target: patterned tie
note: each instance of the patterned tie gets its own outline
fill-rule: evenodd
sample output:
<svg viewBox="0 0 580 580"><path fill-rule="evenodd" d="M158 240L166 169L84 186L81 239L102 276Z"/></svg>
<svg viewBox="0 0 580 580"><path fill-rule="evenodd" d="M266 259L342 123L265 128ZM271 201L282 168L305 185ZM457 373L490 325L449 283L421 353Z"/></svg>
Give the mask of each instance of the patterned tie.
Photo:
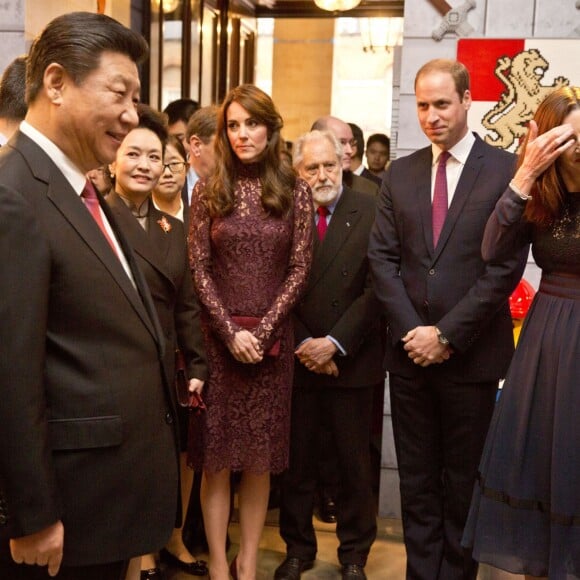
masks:
<svg viewBox="0 0 580 580"><path fill-rule="evenodd" d="M432 209L433 244L436 248L439 238L448 210L448 193L446 171L446 165L447 161L451 155L448 151L443 151L439 158L435 181Z"/></svg>
<svg viewBox="0 0 580 580"><path fill-rule="evenodd" d="M81 194L85 205L88 210L104 235L116 256L118 257L117 250L106 228L100 211L99 202L96 192L92 183L88 179Z"/></svg>
<svg viewBox="0 0 580 580"><path fill-rule="evenodd" d="M318 236L321 243L324 239L328 228L327 221L327 216L330 212L326 206L318 206L317 211L319 217L317 225Z"/></svg>

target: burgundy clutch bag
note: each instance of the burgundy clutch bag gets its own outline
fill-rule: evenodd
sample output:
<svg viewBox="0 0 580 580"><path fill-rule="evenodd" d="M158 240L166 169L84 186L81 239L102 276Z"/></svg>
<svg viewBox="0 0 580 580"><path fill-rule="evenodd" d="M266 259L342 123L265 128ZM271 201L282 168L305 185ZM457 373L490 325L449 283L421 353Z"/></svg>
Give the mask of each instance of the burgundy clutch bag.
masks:
<svg viewBox="0 0 580 580"><path fill-rule="evenodd" d="M251 331L255 329L258 326L261 319L259 317L245 316L231 316L233 321L244 329ZM277 339L264 354L271 357L275 357L279 356L280 350L280 339Z"/></svg>
<svg viewBox="0 0 580 580"><path fill-rule="evenodd" d="M188 381L184 357L180 351L176 349L176 354L175 385L177 397L177 400L180 406L188 408L192 411L199 413L206 410L206 407L199 393L195 392L191 393L189 390L189 381Z"/></svg>

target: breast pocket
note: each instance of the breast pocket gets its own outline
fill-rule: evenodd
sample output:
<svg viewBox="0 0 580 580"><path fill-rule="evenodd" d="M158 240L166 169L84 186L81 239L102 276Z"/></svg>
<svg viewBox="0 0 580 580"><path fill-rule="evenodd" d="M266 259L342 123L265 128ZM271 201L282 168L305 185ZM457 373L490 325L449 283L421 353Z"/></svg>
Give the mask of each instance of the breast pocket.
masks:
<svg viewBox="0 0 580 580"><path fill-rule="evenodd" d="M95 417L49 420L49 438L53 450L80 450L84 449L113 447L121 444L123 438L122 421L121 416L103 416Z"/></svg>

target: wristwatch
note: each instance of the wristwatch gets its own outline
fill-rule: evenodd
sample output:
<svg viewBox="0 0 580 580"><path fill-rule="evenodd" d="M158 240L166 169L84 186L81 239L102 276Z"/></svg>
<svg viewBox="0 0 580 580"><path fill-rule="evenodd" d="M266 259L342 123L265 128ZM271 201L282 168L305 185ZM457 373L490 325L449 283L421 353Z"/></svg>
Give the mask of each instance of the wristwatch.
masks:
<svg viewBox="0 0 580 580"><path fill-rule="evenodd" d="M435 326L435 330L438 338L439 343L445 346L449 346L449 341L442 333L439 329L439 328Z"/></svg>

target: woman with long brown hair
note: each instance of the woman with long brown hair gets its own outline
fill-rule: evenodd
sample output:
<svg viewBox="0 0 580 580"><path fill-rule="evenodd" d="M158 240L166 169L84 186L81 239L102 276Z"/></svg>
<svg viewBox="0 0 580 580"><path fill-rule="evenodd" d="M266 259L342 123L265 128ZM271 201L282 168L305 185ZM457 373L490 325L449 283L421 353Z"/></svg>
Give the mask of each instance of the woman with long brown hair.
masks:
<svg viewBox="0 0 580 580"><path fill-rule="evenodd" d="M231 565L231 574L244 580L255 579L258 545L267 509L270 473L282 472L288 463L291 388L294 361L293 336L290 313L305 288L311 262L313 211L310 191L306 183L296 177L290 165L280 156L282 120L270 97L253 85L242 85L232 90L225 99L219 112L216 142L216 171L207 182L198 182L193 192L190 222L190 260L194 281L202 307L202 322L209 366L209 377L204 393L208 411L190 436L190 459L195 469L203 469L202 505L210 555L210 572L212 580L224 580L229 577L225 549L230 503L230 472L242 472L239 493L239 506L241 537L239 554Z"/></svg>
<svg viewBox="0 0 580 580"><path fill-rule="evenodd" d="M463 541L465 546L473 549L474 558L514 573L557 579L580 578L580 431L578 424L580 409L580 87L566 87L554 91L539 105L520 154L517 172L488 222L483 242L484 259L494 261L531 245L535 261L542 270L540 286L525 322L488 435L480 466L480 472Z"/></svg>

